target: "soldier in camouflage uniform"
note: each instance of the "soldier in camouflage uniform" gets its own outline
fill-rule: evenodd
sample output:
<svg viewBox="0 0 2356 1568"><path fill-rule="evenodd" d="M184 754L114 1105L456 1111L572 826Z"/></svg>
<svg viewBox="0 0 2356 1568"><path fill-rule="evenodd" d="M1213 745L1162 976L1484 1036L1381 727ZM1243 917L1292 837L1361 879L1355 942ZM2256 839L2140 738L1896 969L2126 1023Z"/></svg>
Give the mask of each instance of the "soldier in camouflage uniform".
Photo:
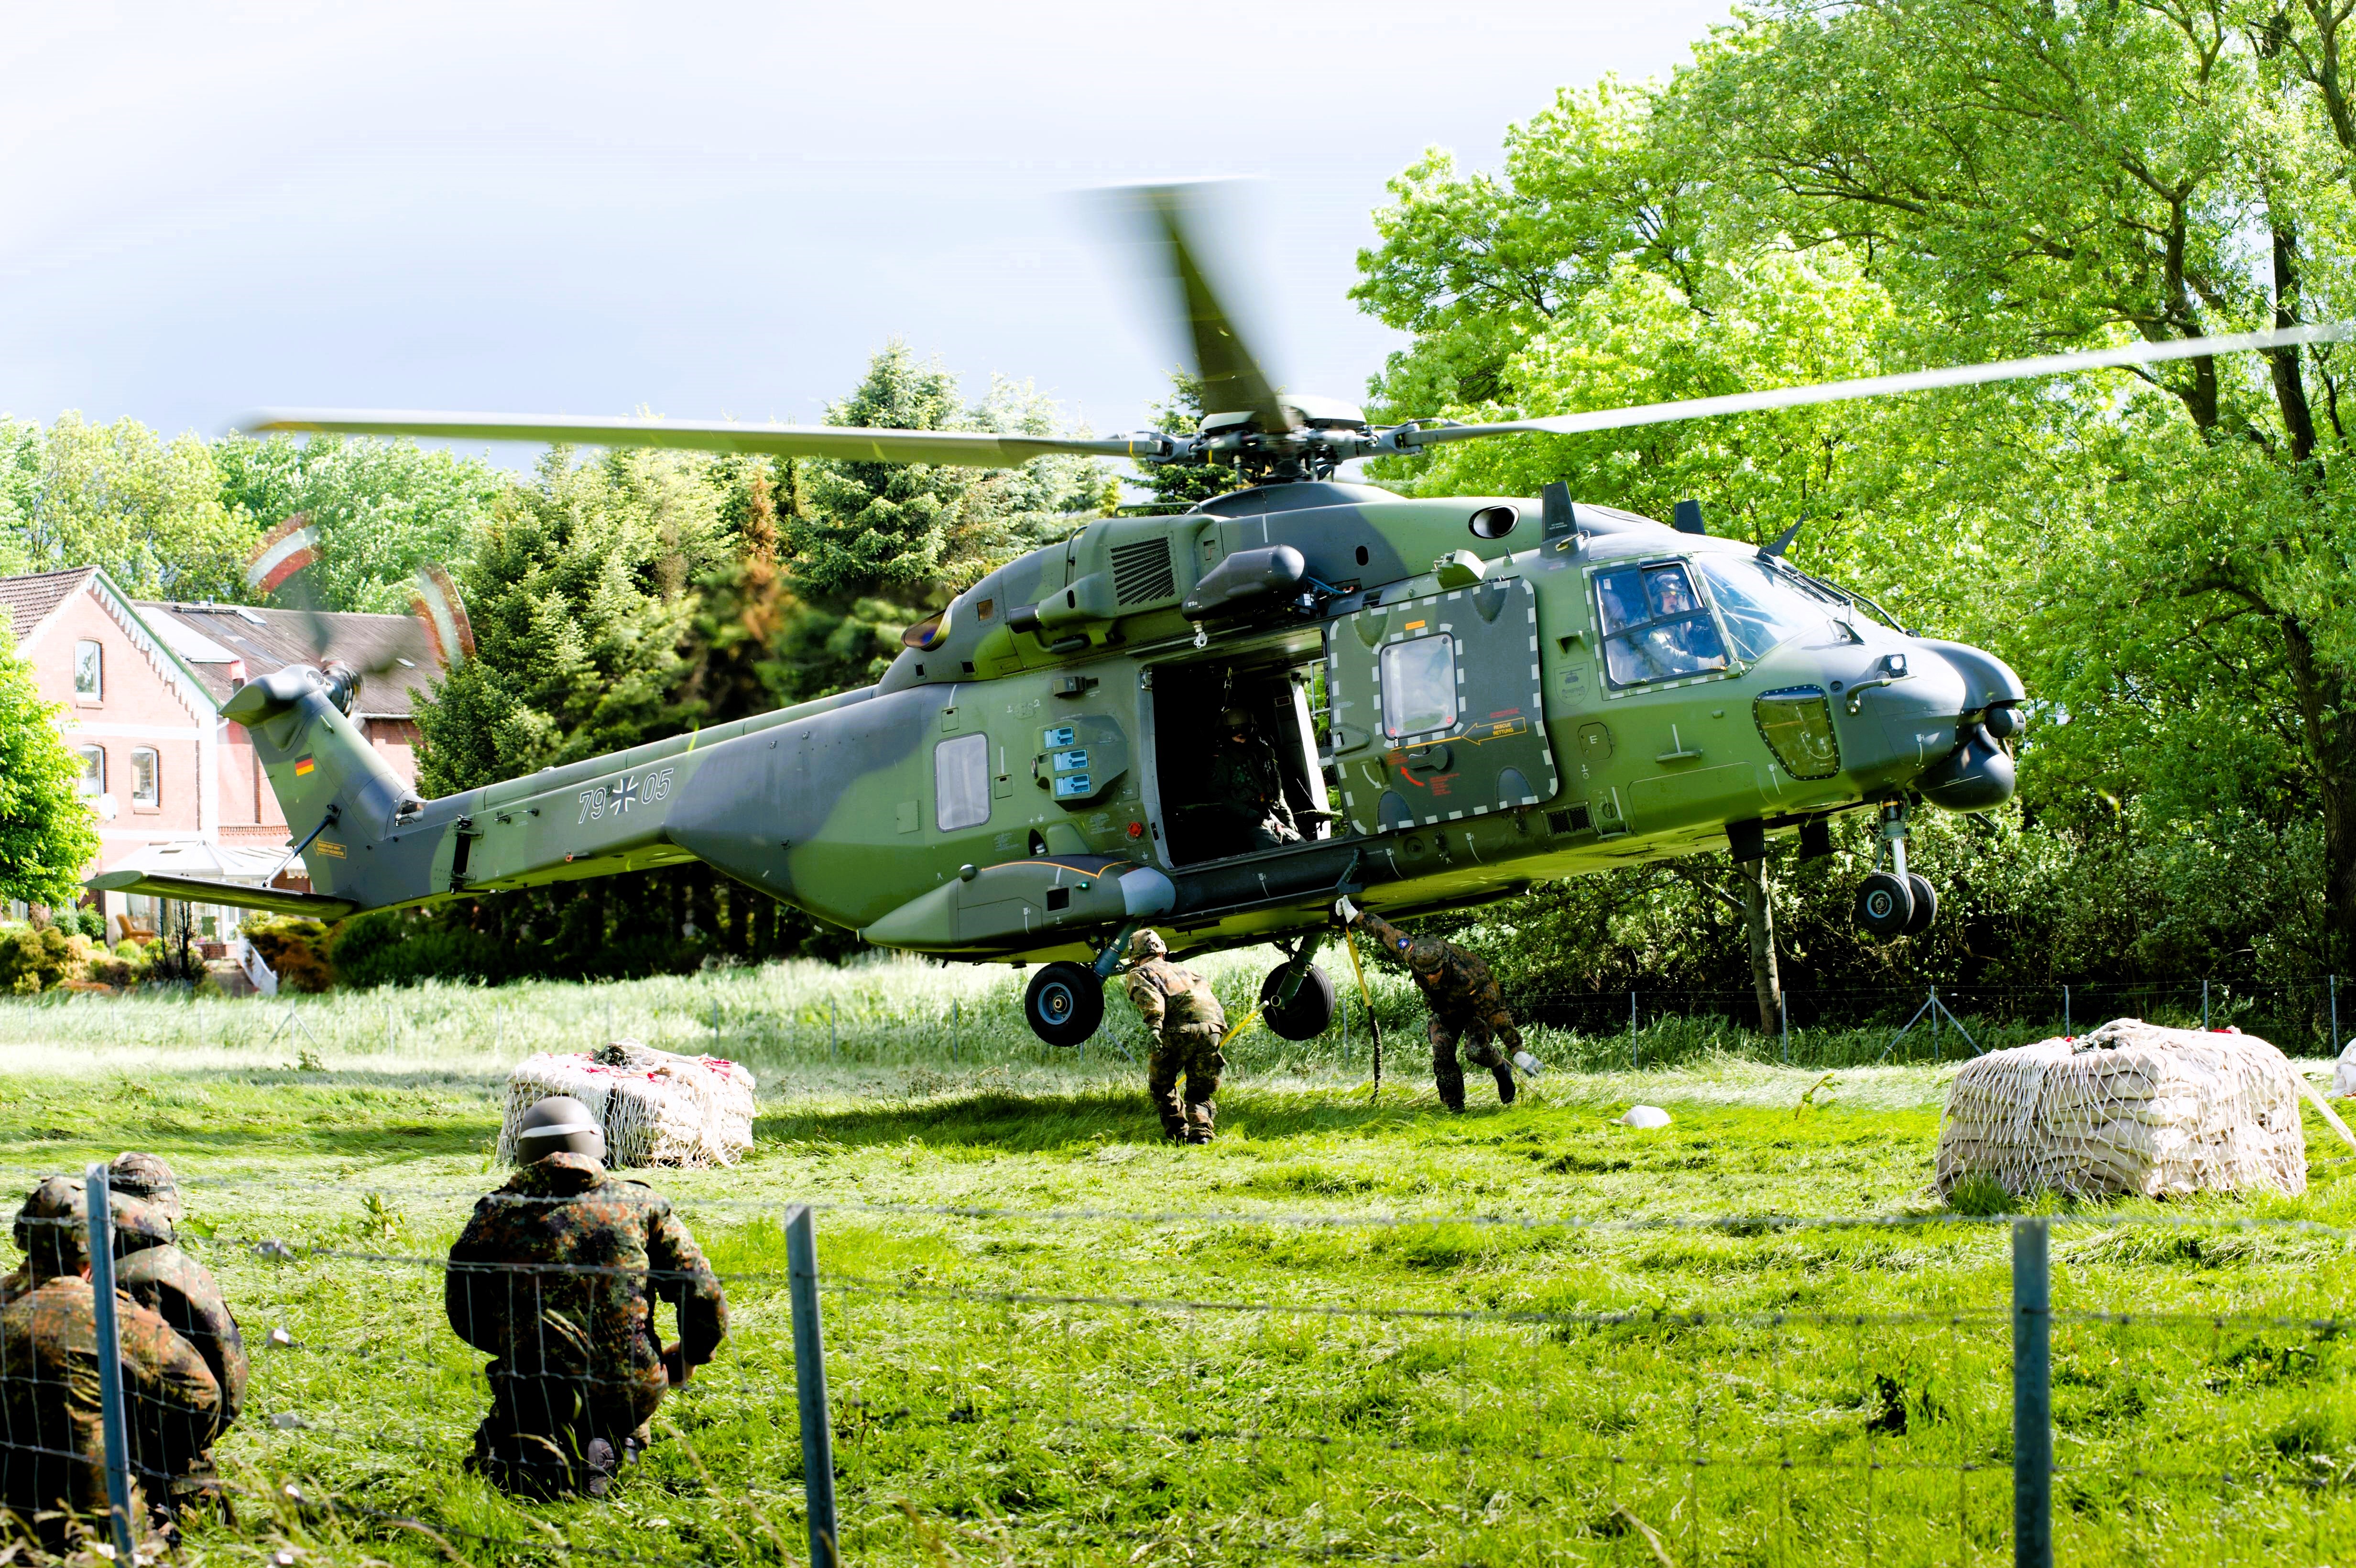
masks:
<svg viewBox="0 0 2356 1568"><path fill-rule="evenodd" d="M1213 1140L1216 1110L1215 1099L1225 1061L1220 1049L1226 1029L1224 1012L1208 983L1200 976L1168 960L1165 942L1151 928L1134 933L1129 944L1130 965L1124 978L1124 988L1153 1036L1148 1061L1149 1089L1166 1136L1186 1144L1207 1145ZM1179 1089L1182 1073L1184 1079L1183 1102Z"/></svg>
<svg viewBox="0 0 2356 1568"><path fill-rule="evenodd" d="M1301 838L1283 788L1281 770L1273 747L1261 736L1246 710L1232 707L1223 713L1220 740L1215 748L1208 769L1211 805L1232 823L1233 845L1226 853L1239 853L1277 848Z"/></svg>
<svg viewBox="0 0 2356 1568"><path fill-rule="evenodd" d="M18 1216L16 1228L27 1250L27 1289L0 1310L0 1498L17 1533L31 1534L47 1551L61 1552L78 1531L102 1535L108 1500L97 1364L96 1305L91 1285L85 1207L80 1185L63 1178L50 1178L35 1189ZM201 1356L159 1316L118 1293L115 1307L129 1433L134 1521L150 1507L166 1522L167 1484L213 1441L218 1432L219 1390Z"/></svg>
<svg viewBox="0 0 2356 1568"><path fill-rule="evenodd" d="M451 1253L445 1288L445 1315L461 1339L495 1357L488 1369L493 1407L477 1433L472 1466L503 1487L537 1496L576 1490L603 1497L619 1463L635 1457L648 1441L648 1424L668 1388L687 1382L693 1368L709 1360L727 1329L727 1310L721 1286L690 1233L653 1189L605 1172L603 1134L578 1101L560 1096L541 1100L527 1112L516 1141L521 1169L505 1187L481 1200ZM669 1300L677 1310L680 1339L666 1349L655 1321L656 1299Z"/></svg>
<svg viewBox="0 0 2356 1568"><path fill-rule="evenodd" d="M1515 1064L1535 1076L1541 1067L1525 1046L1489 966L1481 958L1440 937L1414 938L1369 912L1359 911L1347 897L1335 901L1334 914L1345 927L1365 931L1380 952L1405 963L1426 999L1430 1014L1428 1027L1437 1090L1445 1107L1460 1113L1464 1106L1464 1083L1457 1049L1461 1038L1475 1063L1491 1069L1503 1104L1515 1099Z"/></svg>
<svg viewBox="0 0 2356 1568"><path fill-rule="evenodd" d="M213 1375L220 1394L220 1427L225 1432L241 1412L250 1369L239 1326L209 1269L177 1244L177 1226L185 1214L172 1170L158 1156L135 1151L120 1154L109 1167L118 1289L164 1318L200 1354ZM172 1493L176 1508L200 1499L220 1505L226 1499L209 1451L197 1456L186 1473L173 1477Z"/></svg>

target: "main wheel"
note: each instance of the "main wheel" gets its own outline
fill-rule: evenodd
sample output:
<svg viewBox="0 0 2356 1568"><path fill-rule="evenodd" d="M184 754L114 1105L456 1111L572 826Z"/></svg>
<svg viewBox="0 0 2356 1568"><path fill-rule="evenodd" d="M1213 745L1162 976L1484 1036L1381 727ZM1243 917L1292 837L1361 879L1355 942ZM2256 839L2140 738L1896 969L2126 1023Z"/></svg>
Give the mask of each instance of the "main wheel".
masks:
<svg viewBox="0 0 2356 1568"><path fill-rule="evenodd" d="M1288 966L1280 965L1265 978L1259 994L1262 1006L1261 1019L1274 1034L1288 1040L1301 1041L1315 1038L1330 1027L1335 1009L1335 994L1333 981L1323 970L1312 965L1307 969L1290 1002L1280 1006L1275 1001Z"/></svg>
<svg viewBox="0 0 2356 1568"><path fill-rule="evenodd" d="M1912 901L1912 912L1905 927L1905 933L1911 935L1927 931L1934 923L1937 913L1937 896L1934 889L1925 879L1910 871L1907 876Z"/></svg>
<svg viewBox="0 0 2356 1568"><path fill-rule="evenodd" d="M1906 881L1890 871L1876 871L1867 878L1859 889L1853 914L1857 923L1871 935L1890 939L1906 933L1913 914L1913 897Z"/></svg>
<svg viewBox="0 0 2356 1568"><path fill-rule="evenodd" d="M1045 965L1030 982L1024 998L1025 1019L1034 1034L1047 1044L1061 1047L1077 1046L1092 1036L1101 1021L1105 1008L1101 982L1091 968L1076 963L1060 961Z"/></svg>

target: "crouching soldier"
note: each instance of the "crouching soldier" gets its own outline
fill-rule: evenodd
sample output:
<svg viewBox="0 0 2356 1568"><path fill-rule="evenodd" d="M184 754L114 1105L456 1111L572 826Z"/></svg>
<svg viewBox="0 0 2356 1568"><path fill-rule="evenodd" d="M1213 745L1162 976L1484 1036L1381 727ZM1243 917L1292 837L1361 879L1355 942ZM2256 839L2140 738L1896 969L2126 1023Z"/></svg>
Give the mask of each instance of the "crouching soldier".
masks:
<svg viewBox="0 0 2356 1568"><path fill-rule="evenodd" d="M66 1178L50 1178L35 1189L17 1216L15 1233L27 1253L26 1290L0 1310L0 1499L17 1535L30 1535L48 1552L64 1552L78 1532L104 1538L108 1492L98 1364L96 1318L83 1190ZM158 1315L119 1293L114 1304L128 1427L134 1524L168 1526L169 1486L218 1436L219 1390L202 1357Z"/></svg>
<svg viewBox="0 0 2356 1568"><path fill-rule="evenodd" d="M1222 1008L1205 977L1169 960L1165 943L1157 933L1148 928L1133 933L1127 947L1130 962L1124 977L1124 988L1153 1037L1148 1061L1149 1090L1166 1137L1187 1144L1206 1145L1213 1141L1216 1110L1215 1099L1225 1063L1221 1050L1226 1026Z"/></svg>
<svg viewBox="0 0 2356 1568"><path fill-rule="evenodd" d="M1428 1028L1437 1089L1442 1104L1453 1113L1464 1107L1464 1083L1457 1049L1461 1038L1474 1062L1492 1071L1501 1103L1510 1104L1515 1097L1515 1065L1535 1076L1542 1067L1526 1050L1486 962L1441 937L1412 937L1344 897L1336 901L1333 912L1344 927L1365 931L1384 955L1404 963L1425 997L1430 1015Z"/></svg>
<svg viewBox="0 0 2356 1568"><path fill-rule="evenodd" d="M505 1488L538 1497L576 1490L604 1497L619 1463L635 1459L649 1440L648 1424L668 1388L684 1383L724 1338L728 1314L720 1284L685 1226L649 1186L606 1174L603 1133L578 1100L559 1096L541 1100L523 1115L516 1142L520 1170L506 1186L481 1200L451 1253L445 1288L446 1317L462 1340L495 1358L487 1371L493 1406L477 1434L471 1467ZM676 1308L679 1341L665 1348L654 1317L659 1297Z"/></svg>
<svg viewBox="0 0 2356 1568"><path fill-rule="evenodd" d="M219 1427L224 1433L241 1413L250 1371L241 1329L209 1269L177 1245L177 1227L186 1215L173 1171L158 1156L135 1151L120 1154L109 1166L118 1290L160 1316L204 1359L220 1392ZM209 1448L172 1480L172 1504L176 1510L199 1500L225 1508L226 1498Z"/></svg>

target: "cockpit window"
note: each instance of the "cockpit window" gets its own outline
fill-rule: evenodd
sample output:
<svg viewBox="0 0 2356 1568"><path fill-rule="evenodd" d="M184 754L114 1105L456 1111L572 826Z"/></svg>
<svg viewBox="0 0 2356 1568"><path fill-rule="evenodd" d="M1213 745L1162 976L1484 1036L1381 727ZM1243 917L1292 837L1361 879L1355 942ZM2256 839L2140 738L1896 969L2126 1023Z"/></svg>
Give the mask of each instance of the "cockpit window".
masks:
<svg viewBox="0 0 2356 1568"><path fill-rule="evenodd" d="M1724 670L1729 664L1725 644L1684 561L1618 568L1595 576L1602 621L1606 669L1612 682L1622 686Z"/></svg>
<svg viewBox="0 0 2356 1568"><path fill-rule="evenodd" d="M1692 562L1710 590L1738 657L1751 663L1794 636L1808 632L1822 632L1841 605L1757 557L1700 556Z"/></svg>

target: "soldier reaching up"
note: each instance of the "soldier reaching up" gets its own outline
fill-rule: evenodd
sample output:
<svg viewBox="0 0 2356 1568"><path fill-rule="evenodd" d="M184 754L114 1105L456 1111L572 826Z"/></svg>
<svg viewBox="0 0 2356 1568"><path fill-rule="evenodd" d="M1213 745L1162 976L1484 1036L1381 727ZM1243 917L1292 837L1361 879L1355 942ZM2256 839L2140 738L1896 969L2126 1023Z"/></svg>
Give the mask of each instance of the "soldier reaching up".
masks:
<svg viewBox="0 0 2356 1568"><path fill-rule="evenodd" d="M1403 962L1426 998L1435 1080L1440 1100L1453 1113L1464 1107L1464 1083L1456 1046L1462 1038L1474 1062L1491 1070L1503 1104L1515 1098L1515 1065L1534 1076L1543 1068L1526 1050L1489 967L1483 959L1440 937L1414 938L1369 912L1359 911L1346 896L1334 902L1334 916L1344 927L1365 930L1384 955Z"/></svg>
<svg viewBox="0 0 2356 1568"><path fill-rule="evenodd" d="M481 1200L451 1253L445 1288L445 1315L461 1339L491 1356L492 1409L477 1430L471 1467L507 1488L541 1497L575 1490L603 1497L619 1463L635 1458L649 1441L648 1424L668 1388L683 1384L725 1337L728 1315L721 1285L689 1232L651 1187L606 1174L603 1132L577 1099L554 1095L526 1111L516 1141L520 1170L506 1186ZM663 1347L655 1319L655 1300L669 1300L677 1310L679 1341Z"/></svg>
<svg viewBox="0 0 2356 1568"><path fill-rule="evenodd" d="M1223 1009L1205 977L1169 960L1163 938L1149 928L1131 935L1124 988L1153 1037L1148 1061L1149 1091L1167 1138L1187 1144L1206 1145L1213 1141L1216 1110L1215 1099L1225 1061L1220 1049L1226 1027ZM1183 1074L1183 1098L1178 1085Z"/></svg>

